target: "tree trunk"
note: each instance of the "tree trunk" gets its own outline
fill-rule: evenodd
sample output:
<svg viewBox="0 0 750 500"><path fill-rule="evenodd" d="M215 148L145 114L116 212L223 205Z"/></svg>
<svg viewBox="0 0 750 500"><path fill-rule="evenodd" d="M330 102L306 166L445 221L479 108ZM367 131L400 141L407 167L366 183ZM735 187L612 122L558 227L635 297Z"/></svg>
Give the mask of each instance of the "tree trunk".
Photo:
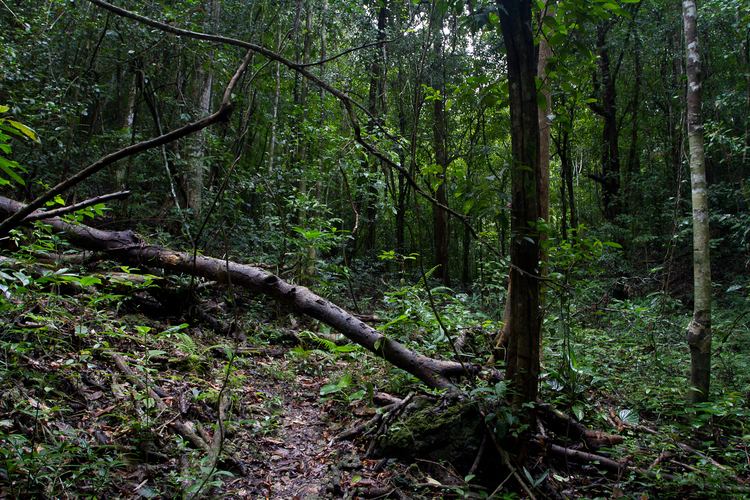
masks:
<svg viewBox="0 0 750 500"><path fill-rule="evenodd" d="M274 166L276 151L278 123L278 117L281 88L281 64L277 61L275 65L274 76L274 94L272 107L271 126L271 135L268 156L268 174L272 180L274 177ZM280 52L282 43L281 30L277 30L276 50Z"/></svg>
<svg viewBox="0 0 750 500"><path fill-rule="evenodd" d="M436 164L438 168L437 181L439 183L435 192L435 198L443 207L448 205L446 182L447 182L448 155L447 150L447 132L445 110L445 96L444 61L442 31L443 20L441 16L436 23L436 38L434 44L434 48L436 60L436 76L437 80L436 89L441 94L433 102L433 146ZM433 204L432 208L433 220L433 230L435 253L434 265L439 266L436 275L446 286L450 286L449 261L449 238L448 213L441 207Z"/></svg>
<svg viewBox="0 0 750 500"><path fill-rule="evenodd" d="M123 263L140 266L147 265L159 267L169 271L184 273L202 277L222 283L231 283L268 296L286 305L296 312L310 316L337 330L351 340L421 380L430 387L448 389L454 388L450 378L478 372L477 367L456 362L433 359L410 350L402 344L383 335L351 314L306 288L288 283L276 276L260 269L226 260L175 251L155 245L149 245L132 231L105 231L81 224L70 224L58 218L52 218L45 221L55 229L63 233L74 244L83 248L104 252L109 256ZM22 203L0 196L0 212L10 215L16 213L26 206ZM33 215L42 214L37 210Z"/></svg>
<svg viewBox="0 0 750 500"><path fill-rule="evenodd" d="M128 90L126 105L122 117L121 130L129 135L130 144L132 144L134 135L133 127L135 118L138 75L134 70L133 73ZM116 175L117 189L126 187L128 180L131 163L127 162L117 168Z"/></svg>
<svg viewBox="0 0 750 500"><path fill-rule="evenodd" d="M512 189L511 228L511 257L510 320L506 378L511 382L513 407L520 411L524 403L535 401L538 391L541 316L539 306L540 285L539 276L540 246L539 233L534 224L540 216L539 199L539 124L536 85L536 69L532 25L531 0L497 0L498 10L506 49L510 100L512 151L513 160L511 169ZM533 416L527 415L528 423L533 423Z"/></svg>
<svg viewBox="0 0 750 500"><path fill-rule="evenodd" d="M634 181L640 172L640 153L638 147L639 142L638 133L639 129L640 99L643 75L643 67L641 55L641 44L637 31L634 49L634 84L631 106L632 117L631 124L630 144L628 154L625 188L627 193L627 197L626 201L629 214L637 212L639 194L634 183Z"/></svg>
<svg viewBox="0 0 750 500"><path fill-rule="evenodd" d="M600 104L591 108L603 118L601 174L595 178L600 182L602 189L602 199L604 210L604 215L607 220L613 220L619 211L618 202L620 183L619 136L616 107L616 85L615 78L610 65L610 57L607 36L610 23L599 25L597 32L597 46L599 73L601 81L596 83L600 88Z"/></svg>
<svg viewBox="0 0 750 500"><path fill-rule="evenodd" d="M537 77L543 83L540 90L544 98L545 107L538 107L539 135L539 174L538 178L539 208L540 217L546 221L549 217L549 202L550 152L551 124L550 117L552 113L552 102L549 84L546 71L547 63L552 54L551 47L546 37L542 36L539 42L537 69ZM549 8L549 0L545 0L545 9ZM547 16L552 16L551 12L547 10Z"/></svg>
<svg viewBox="0 0 750 500"><path fill-rule="evenodd" d="M194 139L189 151L189 160L190 170L188 174L186 185L187 206L191 209L196 220L200 217L202 206L202 194L204 186L204 175L207 167L206 162L207 151L206 144L206 131L199 131ZM205 69L200 61L196 76L198 84L197 89L198 115L205 115L210 112L211 106L213 79L212 61L213 57L213 51L211 51ZM209 0L207 7L209 14L208 23L209 31L213 31L213 27L218 24L221 10L221 4L219 0Z"/></svg>
<svg viewBox="0 0 750 500"><path fill-rule="evenodd" d="M689 145L693 216L694 311L692 320L688 328L687 339L691 353L690 385L687 398L692 402L701 402L708 400L710 385L711 357L711 277L709 247L710 240L708 202L704 150L703 125L701 115L701 90L702 82L700 53L698 43L696 0L682 0L686 52L687 88L687 120Z"/></svg>
<svg viewBox="0 0 750 500"><path fill-rule="evenodd" d="M371 116L367 126L368 132L373 133L377 130L379 124L385 112L385 69L386 31L388 16L387 2L383 1L377 11L377 44L370 67L370 78L368 98L368 110ZM375 248L378 210L377 209L379 194L376 185L380 168L380 161L372 156L369 167L371 176L368 180L366 210L366 222L364 244L364 248L371 251Z"/></svg>
<svg viewBox="0 0 750 500"><path fill-rule="evenodd" d="M410 188L405 176L401 171L397 175L395 227L396 251L401 254L406 254L405 234L407 201ZM407 119L405 105L401 97L398 95L398 112L399 132L402 137L407 137ZM405 79L403 73L403 68L399 68L397 80L400 89L405 87ZM405 148L401 147L399 150L399 160L401 165L405 165L407 156Z"/></svg>

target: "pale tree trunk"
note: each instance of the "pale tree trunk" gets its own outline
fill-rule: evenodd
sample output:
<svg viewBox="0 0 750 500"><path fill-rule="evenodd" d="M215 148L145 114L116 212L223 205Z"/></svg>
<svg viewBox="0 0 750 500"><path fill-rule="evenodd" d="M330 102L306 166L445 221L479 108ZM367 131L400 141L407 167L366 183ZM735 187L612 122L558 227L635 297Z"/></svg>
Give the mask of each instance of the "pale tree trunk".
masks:
<svg viewBox="0 0 750 500"><path fill-rule="evenodd" d="M376 12L377 18L377 39L378 43L370 67L370 78L368 98L368 110L372 116L368 122L367 129L369 133L375 133L380 122L382 124L385 113L386 55L386 30L389 12L387 1L382 1ZM379 194L376 184L377 175L380 170L380 160L374 157L370 160L369 169L372 177L368 182L366 200L366 225L364 233L363 248L370 251L374 250L376 245L378 211L377 209Z"/></svg>
<svg viewBox="0 0 750 500"><path fill-rule="evenodd" d="M199 218L201 214L202 202L202 193L204 186L204 178L205 174L207 149L206 144L206 131L199 131L196 136L189 150L190 160L190 169L186 184L187 205L193 212L194 218ZM198 115L203 116L210 114L213 79L213 71L211 66L213 51L209 57L206 69L200 66L197 72L197 86ZM221 4L220 0L209 0L207 7L209 14L208 24L211 31L218 22L220 14Z"/></svg>
<svg viewBox="0 0 750 500"><path fill-rule="evenodd" d="M137 88L137 72L134 71L130 83L125 111L123 115L123 119L120 127L130 136L130 143L133 144L133 128L135 116ZM125 187L128 181L129 173L131 162L127 161L116 170L116 179L117 187L121 188Z"/></svg>
<svg viewBox="0 0 750 500"><path fill-rule="evenodd" d="M303 131L303 127L298 127L294 163L295 167L299 169L299 181L298 185L299 193L313 197L312 190L308 184L306 169L309 151L309 139ZM313 12L311 2L307 0L303 2L297 2L297 16L300 20L303 7L305 12L305 22L302 40L302 63L307 65L310 61L313 42ZM315 246L311 244L307 246L301 267L300 281L309 283L317 273L316 265L317 253ZM299 82L295 95L295 103L302 111L301 124L307 124L309 116L307 103L309 92L309 81L304 77ZM304 226L316 215L301 207L297 214L299 224ZM295 22L295 32L299 27L299 22Z"/></svg>
<svg viewBox="0 0 750 500"><path fill-rule="evenodd" d="M268 155L268 171L269 175L273 175L274 163L275 159L277 138L278 116L279 105L281 85L281 66L279 62L276 62L275 67L275 86L272 110L271 127L271 137ZM281 30L277 29L277 38L276 49L280 54L281 48Z"/></svg>
<svg viewBox="0 0 750 500"><path fill-rule="evenodd" d="M320 30L320 59L325 60L327 56L327 28L328 6L328 0L322 0ZM317 274L317 270L316 265L318 256L316 246L311 245L308 247L307 258L308 267L306 272L307 276L312 277ZM314 193L315 198L320 199L321 196L322 186L320 178L323 175L324 163L322 156L319 160L319 169L320 174L312 189ZM325 94L324 89L320 88L319 95L321 106L321 112L318 124L319 129L323 131L323 125L326 117L324 100ZM325 81L325 64L320 64L320 78ZM308 18L308 26L311 26L312 17L309 13ZM316 141L320 142L320 137L316 135ZM316 149L320 150L320 146Z"/></svg>
<svg viewBox="0 0 750 500"><path fill-rule="evenodd" d="M539 135L539 171L538 184L540 217L547 221L549 215L549 198L550 154L551 123L550 118L552 114L552 102L549 84L546 71L547 63L552 54L550 45L546 37L542 36L539 42L537 72L538 79L542 81L541 93L544 97L545 107L538 107ZM545 0L546 16L552 16L550 9L551 0Z"/></svg>
<svg viewBox="0 0 750 500"><path fill-rule="evenodd" d="M698 42L696 0L684 0L682 4L685 42L687 54L686 64L687 82L687 117L693 213L694 316L688 328L687 339L691 354L690 385L687 398L692 402L706 401L709 395L711 362L711 281L709 247L710 240L706 174L705 169L703 127L701 115L701 63Z"/></svg>

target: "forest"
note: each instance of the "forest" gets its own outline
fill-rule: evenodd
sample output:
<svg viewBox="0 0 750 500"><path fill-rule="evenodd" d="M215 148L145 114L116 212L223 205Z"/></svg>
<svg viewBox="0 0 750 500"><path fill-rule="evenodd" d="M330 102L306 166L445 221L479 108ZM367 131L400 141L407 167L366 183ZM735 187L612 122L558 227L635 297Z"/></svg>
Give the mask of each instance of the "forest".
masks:
<svg viewBox="0 0 750 500"><path fill-rule="evenodd" d="M750 498L750 0L0 0L0 498L348 498L397 499Z"/></svg>

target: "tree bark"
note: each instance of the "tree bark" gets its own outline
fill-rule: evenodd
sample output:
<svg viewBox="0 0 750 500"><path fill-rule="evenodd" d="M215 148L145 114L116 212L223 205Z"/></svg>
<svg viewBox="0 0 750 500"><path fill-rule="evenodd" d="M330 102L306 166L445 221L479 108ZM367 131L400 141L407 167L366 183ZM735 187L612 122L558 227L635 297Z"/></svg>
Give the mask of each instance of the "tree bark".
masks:
<svg viewBox="0 0 750 500"><path fill-rule="evenodd" d="M551 123L550 118L552 111L552 101L546 69L548 61L552 54L551 47L546 37L542 36L539 42L537 68L538 79L542 82L541 91L545 103L544 107L538 107L539 135L539 174L538 178L539 208L540 217L546 221L549 217L549 196ZM545 8L548 9L549 1L545 0ZM547 16L552 16L551 12L547 9Z"/></svg>
<svg viewBox="0 0 750 500"><path fill-rule="evenodd" d="M446 286L450 286L449 259L449 238L448 213L441 207L448 204L446 187L448 163L447 142L447 132L445 110L445 88L443 42L442 36L443 18L439 17L435 25L436 32L434 44L434 49L436 60L435 72L436 76L436 90L441 94L433 102L433 147L435 155L435 161L438 168L437 180L438 184L434 194L436 199L441 206L433 204L433 232L435 252L434 264L439 267L435 274Z"/></svg>
<svg viewBox="0 0 750 500"><path fill-rule="evenodd" d="M540 285L539 276L540 247L539 234L535 224L540 215L539 198L539 127L536 82L536 69L532 25L531 0L497 0L503 37L506 49L510 100L512 151L513 160L511 169L512 191L511 226L511 258L510 319L506 377L510 380L512 388L512 404L519 411L524 403L535 401L538 391L541 316L539 306ZM528 421L533 423L533 416L527 415Z"/></svg>
<svg viewBox="0 0 750 500"><path fill-rule="evenodd" d="M454 388L450 378L478 372L478 368L456 362L433 359L412 351L400 343L385 336L348 312L304 287L288 283L276 276L261 269L227 260L186 253L148 244L133 231L106 231L80 224L70 224L58 218L52 218L45 221L56 230L62 232L74 244L83 248L104 252L110 257L126 264L142 266L149 265L162 268L168 271L179 272L199 276L222 283L228 283L267 295L298 313L305 314L322 322L337 330L349 339L416 377L430 387L446 389ZM22 203L0 196L0 211L8 215L17 213L26 206ZM44 214L37 210L33 215Z"/></svg>
<svg viewBox="0 0 750 500"><path fill-rule="evenodd" d="M604 215L607 220L613 220L619 211L618 200L620 185L619 132L617 120L616 103L617 97L615 76L611 68L609 48L607 40L610 24L606 23L599 26L597 30L597 46L599 74L601 81L596 83L600 90L600 104L591 108L603 118L601 174L593 177L601 184Z"/></svg>
<svg viewBox="0 0 750 500"><path fill-rule="evenodd" d="M694 314L688 329L687 338L691 353L690 386L688 390L688 399L692 402L706 401L709 397L711 365L711 277L709 247L710 240L709 225L709 216L704 149L703 125L701 115L701 90L702 84L701 63L698 40L696 0L682 0L685 43L686 47L687 97L687 123L689 144L693 218Z"/></svg>
<svg viewBox="0 0 750 500"><path fill-rule="evenodd" d="M201 130L194 137L188 151L189 159L189 171L186 180L187 207L192 210L192 215L197 219L201 217L202 197L204 186L204 175L207 169L206 159L207 155L207 131ZM208 113L211 107L213 80L213 71L212 66L213 50L209 52L209 59L205 69L202 61L198 61L198 68L196 72L197 85L196 90L196 98L198 105L198 114L203 115ZM208 0L207 7L208 16L207 25L209 33L214 31L213 27L217 25L220 15L221 4L219 0Z"/></svg>
<svg viewBox="0 0 750 500"><path fill-rule="evenodd" d="M130 82L128 89L127 100L121 123L121 130L129 136L131 145L132 145L134 136L134 126L135 118L138 76L137 72L133 71L132 77L128 78ZM116 174L116 182L117 188L125 188L128 182L130 167L130 162L126 162L117 169Z"/></svg>
<svg viewBox="0 0 750 500"><path fill-rule="evenodd" d="M271 135L268 156L268 173L271 179L274 175L274 166L276 151L279 105L281 89L281 63L276 60L274 74L274 93L272 109L271 124ZM279 53L282 48L281 30L277 30L276 49Z"/></svg>
<svg viewBox="0 0 750 500"><path fill-rule="evenodd" d="M377 11L377 44L374 53L373 59L370 65L370 77L368 99L368 109L370 113L370 118L367 125L367 129L370 134L375 132L385 112L385 78L386 62L385 53L386 47L385 43L388 18L388 11L387 2L382 1ZM369 170L371 175L367 182L367 198L365 215L367 223L365 228L364 249L372 251L375 247L376 243L378 210L377 209L379 193L376 185L381 164L379 159L371 155L369 162Z"/></svg>

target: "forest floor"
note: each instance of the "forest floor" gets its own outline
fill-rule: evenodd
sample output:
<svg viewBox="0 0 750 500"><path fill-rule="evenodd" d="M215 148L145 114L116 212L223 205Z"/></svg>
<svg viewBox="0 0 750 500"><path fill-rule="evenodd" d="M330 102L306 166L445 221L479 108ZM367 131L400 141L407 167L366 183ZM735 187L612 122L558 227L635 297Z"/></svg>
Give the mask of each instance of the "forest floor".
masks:
<svg viewBox="0 0 750 500"><path fill-rule="evenodd" d="M37 302L23 304L23 311L2 331L3 365L0 380L0 440L4 462L0 463L0 498L34 495L46 497L74 497L89 495L123 498L223 497L236 498L341 498L368 491L368 496L399 495L392 483L394 475L404 475L407 467L392 460L365 458L368 441L335 440L339 433L374 416L376 409L363 398L350 401L336 389L342 374L358 369L351 362L313 346L291 348L289 344L298 330L258 324L247 327L257 335L241 340L229 338L202 324L194 326L141 314L137 300L126 300L113 310L109 301L123 298L79 291L70 295L55 287L47 293L36 295ZM180 433L175 423L194 432L210 449L197 449L189 433ZM273 345L261 338L268 327L284 346ZM219 401L225 401L226 415L219 424ZM132 370L130 375L118 367L117 356ZM321 398L321 389L329 383L331 396ZM211 461L215 445L220 459ZM216 440L221 425L225 439ZM92 308L94 298L102 299Z"/></svg>
<svg viewBox="0 0 750 500"><path fill-rule="evenodd" d="M171 299L150 295L140 279L123 286L129 273L81 276L63 272L54 281L31 277L31 271L15 269L23 286L7 291L0 334L0 497L34 496L67 498L85 496L128 498L220 497L237 498L484 498L491 492L445 463L366 456L372 436L355 435L353 440L336 440L341 433L372 418L378 410L371 397L380 390L402 398L419 385L363 351L316 337L317 324L293 318L276 307L239 294L231 305L219 292L204 293L199 304L173 293ZM544 399L595 428L623 435L625 442L604 452L635 467L624 475L607 475L591 464L581 466L543 456L523 474L529 484L539 483L539 498L667 498L744 497L750 477L747 395L726 389L710 405L686 410L681 402L681 350L672 348L678 329L656 323L665 311L611 303L612 318L595 317L587 329L576 329L567 340L551 335L545 352ZM734 323L724 340L718 379L746 386L749 374L741 359L750 335ZM573 360L561 343L586 345ZM572 370L565 375L556 368L562 358ZM516 494L501 490L494 498L514 498ZM509 477L498 469L495 484ZM650 478L634 472L635 468L652 472ZM512 479L506 483L510 491L519 488Z"/></svg>

